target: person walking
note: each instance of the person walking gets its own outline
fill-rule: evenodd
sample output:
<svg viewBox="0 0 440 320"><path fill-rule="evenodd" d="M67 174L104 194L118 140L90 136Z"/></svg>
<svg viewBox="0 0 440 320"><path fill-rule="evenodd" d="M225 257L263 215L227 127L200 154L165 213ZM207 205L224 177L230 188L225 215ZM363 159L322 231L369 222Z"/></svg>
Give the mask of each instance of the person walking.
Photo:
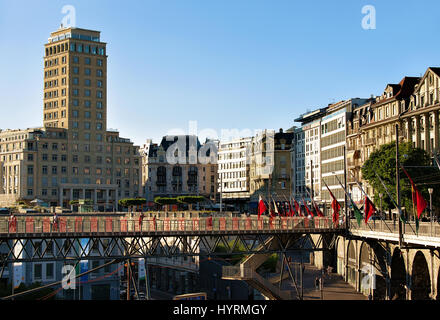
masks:
<svg viewBox="0 0 440 320"><path fill-rule="evenodd" d="M58 217L55 211L54 214L52 223L53 229L53 230L57 230L58 228Z"/></svg>
<svg viewBox="0 0 440 320"><path fill-rule="evenodd" d="M139 216L139 230L142 231L142 223L144 218L144 214L141 210L141 212Z"/></svg>
<svg viewBox="0 0 440 320"><path fill-rule="evenodd" d="M14 215L12 211L11 211L9 219L9 231L12 232L16 232L17 220L16 216Z"/></svg>
<svg viewBox="0 0 440 320"><path fill-rule="evenodd" d="M319 277L315 277L315 289L318 290L319 290L320 286L320 281Z"/></svg>

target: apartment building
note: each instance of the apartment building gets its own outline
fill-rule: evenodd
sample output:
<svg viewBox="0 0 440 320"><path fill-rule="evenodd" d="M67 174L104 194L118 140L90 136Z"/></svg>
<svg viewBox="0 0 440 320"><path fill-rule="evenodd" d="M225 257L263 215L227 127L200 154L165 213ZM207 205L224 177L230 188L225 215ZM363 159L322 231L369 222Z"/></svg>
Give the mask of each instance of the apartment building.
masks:
<svg viewBox="0 0 440 320"><path fill-rule="evenodd" d="M320 157L321 151L320 145L321 133L321 118L326 114L326 108L322 108L303 114L294 121L302 125L294 130L294 142L291 147L291 187L293 194L297 201L301 201L303 197L306 201L310 201L310 197L313 189L313 199L318 202L321 200L321 161Z"/></svg>
<svg viewBox="0 0 440 320"><path fill-rule="evenodd" d="M351 119L351 114L357 107L366 103L368 99L353 98L348 100L343 101L327 106L326 114L321 121L321 138L320 142L321 154L321 178L324 183L321 184L321 201L325 203L326 207L330 209L331 197L326 185L327 185L333 194L341 204L345 204L345 194L344 189L338 181L339 180L343 185L345 181L344 176L345 169L347 128L348 119Z"/></svg>
<svg viewBox="0 0 440 320"><path fill-rule="evenodd" d="M276 201L286 201L290 196L291 191L290 186L290 172L291 168L290 157L290 151L294 134L291 130L284 132L282 128L277 132L270 130L265 130L255 135L252 139L249 156L250 199L255 208L260 196L267 199L269 196Z"/></svg>
<svg viewBox="0 0 440 320"><path fill-rule="evenodd" d="M207 141L202 145L197 136L184 135L182 136L165 136L159 144L155 144L149 139L143 147L141 151L142 159L142 177L143 193L149 203L153 202L155 197L159 196L168 197L174 197L184 195L200 195L205 197L214 203L218 200L219 196L217 189L217 153L218 143L215 141Z"/></svg>
<svg viewBox="0 0 440 320"><path fill-rule="evenodd" d="M234 204L238 208L244 209L250 198L249 160L248 156L250 151L249 151L252 141L251 136L246 138L241 138L228 141L220 142L218 153L218 172L220 183L218 190L222 195L222 200L226 203Z"/></svg>

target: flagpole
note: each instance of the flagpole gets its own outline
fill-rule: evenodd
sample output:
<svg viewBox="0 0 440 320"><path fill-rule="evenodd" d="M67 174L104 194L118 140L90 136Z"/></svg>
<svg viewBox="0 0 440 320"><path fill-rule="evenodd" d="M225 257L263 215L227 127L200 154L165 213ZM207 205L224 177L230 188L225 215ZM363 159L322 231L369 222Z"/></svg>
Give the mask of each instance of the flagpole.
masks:
<svg viewBox="0 0 440 320"><path fill-rule="evenodd" d="M397 202L400 216L399 217L399 247L402 247L402 222L400 218L401 218L402 214L401 208L400 187L399 165L399 143L398 124L395 125L396 146L396 188Z"/></svg>
<svg viewBox="0 0 440 320"><path fill-rule="evenodd" d="M354 180L360 189L363 194L367 197L368 197L368 195L363 189L359 182L357 180L353 173L350 170L351 175L352 175ZM387 224L385 219L383 219L382 215L379 215L380 218L391 232L391 229ZM364 210L365 212L365 207Z"/></svg>
<svg viewBox="0 0 440 320"><path fill-rule="evenodd" d="M349 225L348 206L348 202L347 193L345 189L347 186L347 173L346 175L347 167L346 150L346 146L345 144L343 149L344 151L344 182L345 188L343 188L345 192L345 199L344 197L345 205L345 211L346 227L348 231ZM336 177L338 176L336 175L335 175Z"/></svg>

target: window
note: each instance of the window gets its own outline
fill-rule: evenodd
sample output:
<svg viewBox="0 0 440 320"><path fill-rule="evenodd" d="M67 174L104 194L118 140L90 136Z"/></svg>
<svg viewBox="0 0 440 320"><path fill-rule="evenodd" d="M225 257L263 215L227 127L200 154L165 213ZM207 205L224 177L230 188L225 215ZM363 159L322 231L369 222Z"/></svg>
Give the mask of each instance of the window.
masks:
<svg viewBox="0 0 440 320"><path fill-rule="evenodd" d="M101 112L97 112L97 119L102 119L102 113Z"/></svg>
<svg viewBox="0 0 440 320"><path fill-rule="evenodd" d="M88 108L92 105L91 104L90 100L85 100L84 103L85 107L89 107Z"/></svg>
<svg viewBox="0 0 440 320"><path fill-rule="evenodd" d="M103 96L102 91L98 90L97 93L97 98L102 99Z"/></svg>
<svg viewBox="0 0 440 320"><path fill-rule="evenodd" d="M27 160L29 161L33 161L33 154L27 154Z"/></svg>
<svg viewBox="0 0 440 320"><path fill-rule="evenodd" d="M87 89L84 91L86 97L90 97L91 93L91 91Z"/></svg>
<svg viewBox="0 0 440 320"><path fill-rule="evenodd" d="M46 266L46 279L53 279L54 277L54 263L47 263Z"/></svg>
<svg viewBox="0 0 440 320"><path fill-rule="evenodd" d="M97 66L102 67L103 65L103 60L101 59L97 59Z"/></svg>
<svg viewBox="0 0 440 320"><path fill-rule="evenodd" d="M103 106L101 101L98 101L96 104L96 108L98 109L102 109Z"/></svg>
<svg viewBox="0 0 440 320"><path fill-rule="evenodd" d="M91 115L90 111L85 111L85 118L90 118L91 116Z"/></svg>
<svg viewBox="0 0 440 320"><path fill-rule="evenodd" d="M86 130L90 130L90 122L84 122L84 127Z"/></svg>
<svg viewBox="0 0 440 320"><path fill-rule="evenodd" d="M98 130L102 130L102 123L98 123L100 122L96 123L96 129Z"/></svg>
<svg viewBox="0 0 440 320"><path fill-rule="evenodd" d="M73 73L78 75L79 73L79 68L77 67L73 67Z"/></svg>
<svg viewBox="0 0 440 320"><path fill-rule="evenodd" d="M33 165L31 165L27 167L27 171L28 175L32 175L33 173Z"/></svg>
<svg viewBox="0 0 440 320"><path fill-rule="evenodd" d="M103 82L101 80L97 80L97 87L102 88L103 86Z"/></svg>
<svg viewBox="0 0 440 320"><path fill-rule="evenodd" d="M85 79L85 85L87 86L91 86L91 80L89 79Z"/></svg>
<svg viewBox="0 0 440 320"><path fill-rule="evenodd" d="M86 65L90 65L91 63L91 59L87 57L85 59L85 63Z"/></svg>
<svg viewBox="0 0 440 320"><path fill-rule="evenodd" d="M79 78L75 77L73 79L73 84L75 85L79 85Z"/></svg>
<svg viewBox="0 0 440 320"><path fill-rule="evenodd" d="M102 77L103 75L103 71L100 69L97 70L97 75L98 77Z"/></svg>
<svg viewBox="0 0 440 320"><path fill-rule="evenodd" d="M48 173L48 169L47 166L42 166L42 174L47 174Z"/></svg>
<svg viewBox="0 0 440 320"><path fill-rule="evenodd" d="M37 263L39 264L34 264L34 280L41 280L42 278L42 264Z"/></svg>
<svg viewBox="0 0 440 320"><path fill-rule="evenodd" d="M91 69L89 68L85 68L85 75L89 76L91 73Z"/></svg>

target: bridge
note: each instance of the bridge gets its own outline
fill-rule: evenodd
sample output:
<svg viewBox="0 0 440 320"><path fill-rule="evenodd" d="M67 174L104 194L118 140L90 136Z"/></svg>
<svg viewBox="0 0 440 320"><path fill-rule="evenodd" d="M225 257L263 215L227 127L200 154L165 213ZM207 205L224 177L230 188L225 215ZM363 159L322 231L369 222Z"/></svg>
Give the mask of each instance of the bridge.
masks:
<svg viewBox="0 0 440 320"><path fill-rule="evenodd" d="M25 262L108 259L123 260L141 258L154 258L180 256L204 256L227 255L235 253L247 254L247 258L238 265L224 268L223 278L246 281L271 299L289 299L289 294L280 290L267 279L263 279L255 270L273 253L281 253L283 265L288 266L288 273L292 273L287 262L286 252L297 250L313 252L315 265L323 268L330 265L358 290L377 299L431 299L440 298L440 289L437 284L440 280L440 224L421 222L418 230L413 222L404 224L400 235L398 221L371 220L368 224L362 223L360 227L355 220L334 224L331 218L281 217L273 218L227 214L211 216L185 212L171 213L146 213L144 218L140 219L138 214L116 213L68 214L59 215L57 223L53 224L53 217L48 215L17 215L12 220L8 217L0 217L0 278L8 263ZM215 250L221 243L226 250L221 251Z"/></svg>
<svg viewBox="0 0 440 320"><path fill-rule="evenodd" d="M44 215L16 215L13 222L9 217L0 217L0 247L7 248L7 255L3 254L0 263L48 261L69 259L122 259L151 256L159 257L203 255L227 255L236 252L241 244L246 250L240 249L240 253L271 253L294 248L305 234L328 235L340 234L345 228L341 225L334 225L330 218L321 218L309 219L302 217L282 217L271 219L267 217L240 217L236 216L194 217L158 217L151 213L140 220L139 216L123 214L97 214L65 215L58 217L58 222L54 225L52 216ZM276 249L271 249L267 246L259 247L270 235L280 244ZM42 242L46 245L54 243L54 250L39 250ZM312 247L305 250L318 250L323 240L321 237ZM220 242L228 249L224 252L216 252L216 247Z"/></svg>
<svg viewBox="0 0 440 320"><path fill-rule="evenodd" d="M323 257L319 262L321 266L328 265L333 266L335 271L359 291L367 295L371 294L374 299L387 300L413 300L440 299L440 257L439 253L440 245L440 224L436 222L420 222L418 230L414 222L402 223L402 233L399 235L399 220L374 220L365 225L363 221L360 227L355 219L350 221L346 236L338 236L335 247L335 251L331 256Z"/></svg>

